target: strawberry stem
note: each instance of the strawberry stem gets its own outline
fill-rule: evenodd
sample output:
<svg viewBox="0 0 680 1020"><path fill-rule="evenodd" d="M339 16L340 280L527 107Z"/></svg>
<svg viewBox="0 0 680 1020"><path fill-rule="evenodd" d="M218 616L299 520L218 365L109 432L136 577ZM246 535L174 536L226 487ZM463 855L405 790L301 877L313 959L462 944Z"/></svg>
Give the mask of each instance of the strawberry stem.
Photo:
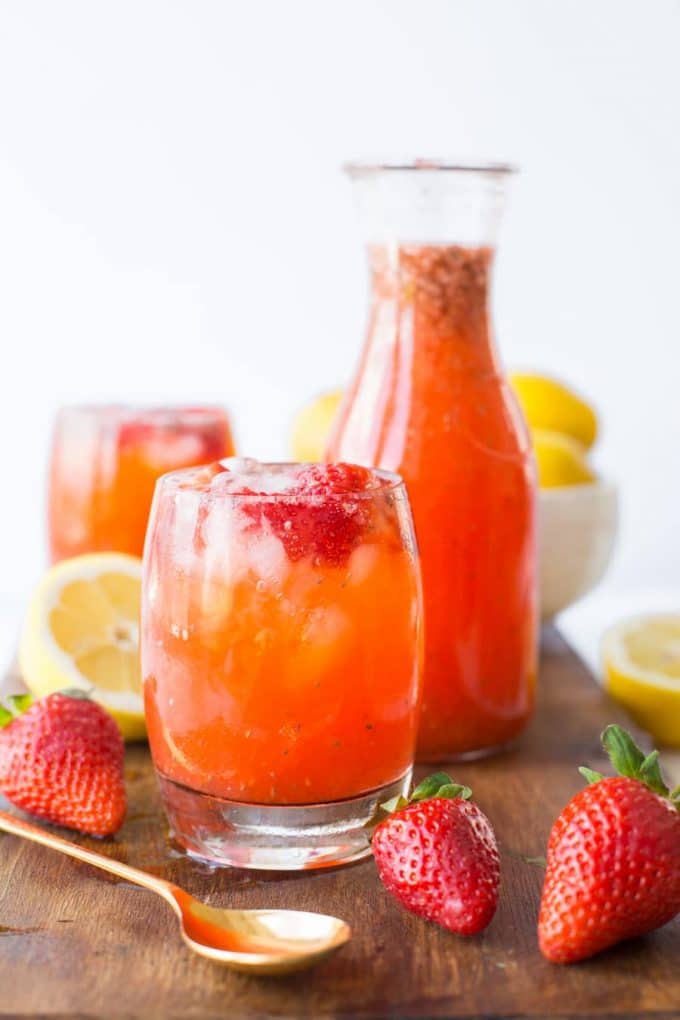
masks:
<svg viewBox="0 0 680 1020"><path fill-rule="evenodd" d="M472 795L472 789L466 786L454 783L448 783L440 787L435 796L448 799L454 799L459 798L465 800L471 799Z"/></svg>
<svg viewBox="0 0 680 1020"><path fill-rule="evenodd" d="M409 800L402 795L398 795L380 804L381 810L388 814L398 811L409 805Z"/></svg>
<svg viewBox="0 0 680 1020"><path fill-rule="evenodd" d="M425 778L414 788L408 798L399 795L380 805L383 811L390 813L400 810L408 805L437 797L449 799L460 798L466 800L471 798L472 792L469 787L455 783L447 773L437 772Z"/></svg>
<svg viewBox="0 0 680 1020"><path fill-rule="evenodd" d="M7 705L0 704L0 729L10 724L16 718L22 714L33 704L34 700L32 695L28 693L10 695L7 699Z"/></svg>
<svg viewBox="0 0 680 1020"><path fill-rule="evenodd" d="M10 704L10 709L15 717L24 713L32 705L34 700L32 695L29 693L10 695L8 701Z"/></svg>
<svg viewBox="0 0 680 1020"><path fill-rule="evenodd" d="M447 773L441 772L437 772L427 777L423 780L413 789L409 798L411 802L421 801L435 796L442 787L452 783L452 779Z"/></svg>
<svg viewBox="0 0 680 1020"><path fill-rule="evenodd" d="M662 775L659 760L659 752L654 750L646 756L637 745L629 733L620 726L612 724L606 727L601 737L603 746L618 774L642 782L652 791L662 797L669 799L680 811L680 787L671 793ZM579 770L589 783L599 782L604 778L601 774L583 766Z"/></svg>
<svg viewBox="0 0 680 1020"><path fill-rule="evenodd" d="M526 863L538 866L544 869L547 867L547 861L545 856L527 856L521 855Z"/></svg>
<svg viewBox="0 0 680 1020"><path fill-rule="evenodd" d="M664 797L670 797L670 791L663 778L661 773L659 761L659 752L655 749L645 758L640 767L640 777L645 784L655 792Z"/></svg>
<svg viewBox="0 0 680 1020"><path fill-rule="evenodd" d="M612 764L619 774L631 778L639 778L640 768L645 759L644 755L635 743L630 734L618 725L608 725L601 735L602 743L609 757Z"/></svg>
<svg viewBox="0 0 680 1020"><path fill-rule="evenodd" d="M584 766L578 768L578 770L582 776L586 779L589 784L593 784L599 782L605 778L604 775L589 768Z"/></svg>

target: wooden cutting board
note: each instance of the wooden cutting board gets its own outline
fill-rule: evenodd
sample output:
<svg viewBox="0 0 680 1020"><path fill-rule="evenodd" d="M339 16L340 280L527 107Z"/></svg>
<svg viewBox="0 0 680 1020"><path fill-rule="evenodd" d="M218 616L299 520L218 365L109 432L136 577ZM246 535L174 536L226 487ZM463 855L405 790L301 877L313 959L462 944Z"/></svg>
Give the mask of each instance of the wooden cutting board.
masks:
<svg viewBox="0 0 680 1020"><path fill-rule="evenodd" d="M550 826L563 805L582 785L576 765L605 766L597 738L605 724L619 717L581 663L554 630L544 634L538 714L520 747L499 757L454 768L455 778L472 786L477 800L493 821L502 848L503 884L499 912L485 935L465 941L407 914L381 889L371 860L343 869L296 875L213 869L179 855L169 842L146 747L138 746L128 750L129 817L115 841L81 840L87 845L176 882L214 906L276 906L320 910L344 917L353 927L353 940L331 959L309 973L268 980L236 975L190 953L181 942L174 914L159 898L53 852L0 835L0 1016L99 1018L345 1017L596 1018L680 1018L680 918L655 934L573 967L548 965L538 953L535 927L543 870L525 858L543 855Z"/></svg>

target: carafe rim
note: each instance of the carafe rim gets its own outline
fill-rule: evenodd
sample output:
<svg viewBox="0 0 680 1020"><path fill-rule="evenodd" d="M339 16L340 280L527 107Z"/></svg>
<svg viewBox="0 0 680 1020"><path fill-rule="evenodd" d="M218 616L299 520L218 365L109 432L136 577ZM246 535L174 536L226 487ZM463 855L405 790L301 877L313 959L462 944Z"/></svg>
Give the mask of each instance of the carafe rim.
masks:
<svg viewBox="0 0 680 1020"><path fill-rule="evenodd" d="M412 161L396 162L385 162L351 161L343 163L342 168L348 175L353 177L376 174L386 172L421 172L471 173L497 175L509 175L517 173L519 168L512 164L504 162L488 161L469 161L426 159L416 159Z"/></svg>

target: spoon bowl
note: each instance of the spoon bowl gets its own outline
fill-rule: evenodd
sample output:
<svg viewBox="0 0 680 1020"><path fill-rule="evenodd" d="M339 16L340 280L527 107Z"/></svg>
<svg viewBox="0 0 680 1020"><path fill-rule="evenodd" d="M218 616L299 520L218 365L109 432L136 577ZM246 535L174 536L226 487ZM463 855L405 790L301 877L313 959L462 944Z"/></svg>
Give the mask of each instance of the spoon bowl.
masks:
<svg viewBox="0 0 680 1020"><path fill-rule="evenodd" d="M320 961L348 941L351 936L350 928L346 923L333 916L294 910L236 910L212 907L194 899L180 889L175 895L179 910L183 940L197 953L215 961L225 963L237 970L273 975L291 972Z"/></svg>
<svg viewBox="0 0 680 1020"><path fill-rule="evenodd" d="M123 863L89 850L24 821L4 811L0 811L0 829L60 852L108 872L160 895L171 905L180 920L183 940L194 952L237 971L263 975L282 974L304 969L321 961L346 943L351 938L351 930L345 922L333 916L303 911L279 909L238 910L213 907L202 903L174 884Z"/></svg>

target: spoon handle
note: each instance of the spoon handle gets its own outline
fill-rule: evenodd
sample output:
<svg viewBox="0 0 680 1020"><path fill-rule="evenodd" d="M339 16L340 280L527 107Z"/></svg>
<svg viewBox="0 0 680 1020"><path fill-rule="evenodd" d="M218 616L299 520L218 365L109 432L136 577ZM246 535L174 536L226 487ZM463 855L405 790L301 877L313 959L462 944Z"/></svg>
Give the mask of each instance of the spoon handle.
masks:
<svg viewBox="0 0 680 1020"><path fill-rule="evenodd" d="M179 914L179 906L174 896L175 888L171 883L118 861L85 848L75 843L66 840L4 811L0 811L0 830L26 839L60 852L150 890L164 897Z"/></svg>

